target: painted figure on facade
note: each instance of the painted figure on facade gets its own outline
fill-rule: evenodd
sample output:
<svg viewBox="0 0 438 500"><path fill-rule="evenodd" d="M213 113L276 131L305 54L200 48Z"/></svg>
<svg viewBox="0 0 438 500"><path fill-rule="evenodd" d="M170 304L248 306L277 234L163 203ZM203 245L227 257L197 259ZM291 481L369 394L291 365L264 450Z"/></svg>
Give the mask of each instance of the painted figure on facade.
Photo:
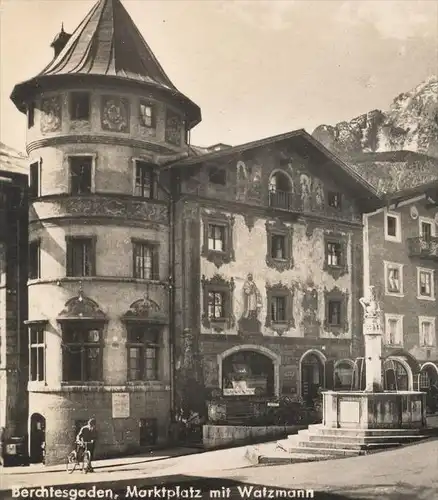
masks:
<svg viewBox="0 0 438 500"><path fill-rule="evenodd" d="M41 130L43 133L54 132L60 129L61 125L61 106L60 101L58 97L50 97L42 100L41 107Z"/></svg>
<svg viewBox="0 0 438 500"><path fill-rule="evenodd" d="M248 169L243 161L239 161L236 166L237 184L236 189L237 187L236 194L236 201L246 201L249 180Z"/></svg>
<svg viewBox="0 0 438 500"><path fill-rule="evenodd" d="M324 191L322 183L319 180L314 183L314 199L315 207L318 211L319 210L323 209L324 205Z"/></svg>
<svg viewBox="0 0 438 500"><path fill-rule="evenodd" d="M248 194L248 199L253 201L257 201L261 200L261 191L262 171L262 167L259 165L254 165L252 169L250 169L249 176L248 191L247 196Z"/></svg>
<svg viewBox="0 0 438 500"><path fill-rule="evenodd" d="M243 313L239 323L239 330L244 333L260 333L261 323L259 320L259 316L262 308L262 298L259 290L253 278L253 274L249 273L243 287Z"/></svg>
<svg viewBox="0 0 438 500"><path fill-rule="evenodd" d="M301 196L302 204L304 211L310 211L311 207L311 179L306 175L302 174L300 177Z"/></svg>

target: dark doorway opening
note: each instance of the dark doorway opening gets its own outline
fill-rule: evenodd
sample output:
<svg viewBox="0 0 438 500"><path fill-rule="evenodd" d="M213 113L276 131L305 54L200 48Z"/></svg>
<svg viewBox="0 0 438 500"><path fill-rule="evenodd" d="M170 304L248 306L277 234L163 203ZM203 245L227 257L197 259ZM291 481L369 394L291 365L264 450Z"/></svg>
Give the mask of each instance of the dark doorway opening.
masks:
<svg viewBox="0 0 438 500"><path fill-rule="evenodd" d="M45 451L45 445L46 419L42 415L38 413L34 413L31 417L30 422L30 459L31 463L44 463Z"/></svg>

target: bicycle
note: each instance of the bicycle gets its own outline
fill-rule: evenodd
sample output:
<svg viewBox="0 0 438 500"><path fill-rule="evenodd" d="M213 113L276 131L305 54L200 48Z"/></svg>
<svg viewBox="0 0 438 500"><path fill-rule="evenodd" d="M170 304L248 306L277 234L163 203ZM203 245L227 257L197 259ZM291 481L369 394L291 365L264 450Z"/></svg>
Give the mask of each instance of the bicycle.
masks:
<svg viewBox="0 0 438 500"><path fill-rule="evenodd" d="M67 456L66 465L67 472L71 474L75 470L77 466L82 465L82 471L87 474L91 468L91 453L88 448L88 446L92 442L84 442L80 449L76 450L72 450Z"/></svg>

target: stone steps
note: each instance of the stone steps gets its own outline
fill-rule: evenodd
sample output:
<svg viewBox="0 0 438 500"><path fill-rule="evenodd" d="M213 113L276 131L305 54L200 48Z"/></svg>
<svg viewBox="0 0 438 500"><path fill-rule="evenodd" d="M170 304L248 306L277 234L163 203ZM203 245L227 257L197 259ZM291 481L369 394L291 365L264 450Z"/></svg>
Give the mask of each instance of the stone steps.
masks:
<svg viewBox="0 0 438 500"><path fill-rule="evenodd" d="M328 458L309 453L309 454L302 453L292 454L280 449L275 443L270 443L271 446L262 448L254 446L248 447L245 454L245 458L253 465L278 465L300 463L318 461L326 460Z"/></svg>
<svg viewBox="0 0 438 500"><path fill-rule="evenodd" d="M322 441L325 443L336 443L340 442L347 444L353 444L365 446L369 444L382 445L396 443L405 443L415 441L419 439L427 437L419 434L415 435L385 436L351 436L323 435L309 433L308 438L309 442L313 443Z"/></svg>
<svg viewBox="0 0 438 500"><path fill-rule="evenodd" d="M306 443L300 441L293 443L286 439L286 440L277 441L277 446L278 446L287 453L296 455L297 454L301 454L320 457L331 457L336 458L357 456L361 454L362 449L336 447L331 447L325 443L319 443L315 446L304 446L303 443Z"/></svg>
<svg viewBox="0 0 438 500"><path fill-rule="evenodd" d="M299 435L303 437L309 435L332 436L364 437L403 436L409 435L412 436L422 436L426 433L424 429L369 429L327 428L323 427L321 423L316 425L312 425L303 431L299 431Z"/></svg>

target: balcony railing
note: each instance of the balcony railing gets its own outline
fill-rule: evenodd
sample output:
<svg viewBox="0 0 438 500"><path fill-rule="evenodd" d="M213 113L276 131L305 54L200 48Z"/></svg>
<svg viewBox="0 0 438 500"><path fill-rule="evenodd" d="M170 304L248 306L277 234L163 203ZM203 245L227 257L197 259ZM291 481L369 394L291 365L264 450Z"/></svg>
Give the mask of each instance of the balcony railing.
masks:
<svg viewBox="0 0 438 500"><path fill-rule="evenodd" d="M415 237L407 239L409 250L409 256L414 257L418 257L426 259L433 259L438 260L438 237Z"/></svg>
<svg viewBox="0 0 438 500"><path fill-rule="evenodd" d="M306 214L306 213L338 220L360 222L361 218L360 214L356 214L351 210L344 210L333 208L326 206L314 206L309 198L308 206L304 203L300 196L293 193L276 190L269 193L269 206L274 209Z"/></svg>

